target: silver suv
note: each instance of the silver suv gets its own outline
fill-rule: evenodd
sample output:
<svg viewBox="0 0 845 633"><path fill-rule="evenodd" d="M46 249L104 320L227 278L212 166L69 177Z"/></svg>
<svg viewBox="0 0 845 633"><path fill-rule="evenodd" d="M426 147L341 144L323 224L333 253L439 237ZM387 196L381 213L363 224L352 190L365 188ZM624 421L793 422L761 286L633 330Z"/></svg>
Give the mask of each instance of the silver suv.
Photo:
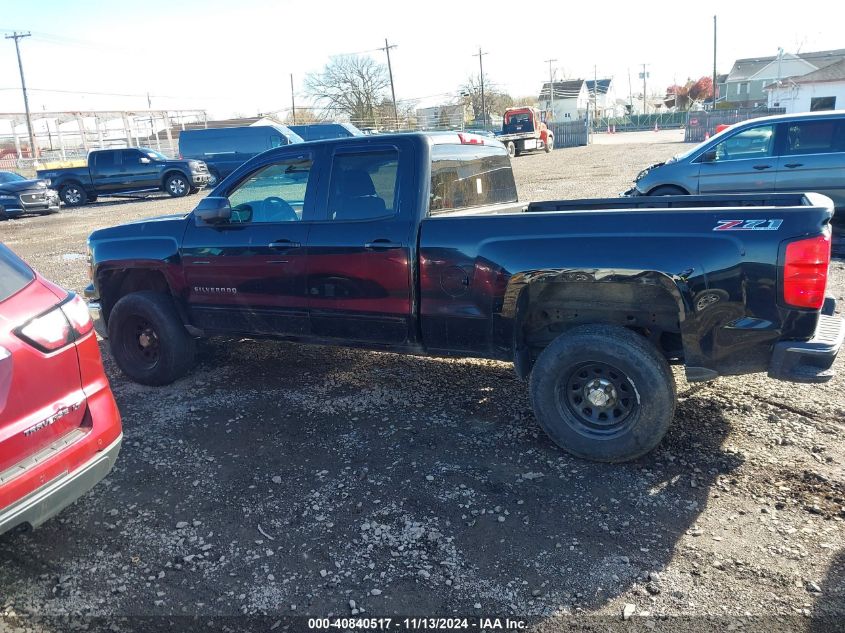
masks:
<svg viewBox="0 0 845 633"><path fill-rule="evenodd" d="M661 163L650 166L639 173L632 188L624 195L671 195L725 193L818 192L831 197L837 209L845 209L845 110L773 116L749 120L733 125L706 141Z"/></svg>

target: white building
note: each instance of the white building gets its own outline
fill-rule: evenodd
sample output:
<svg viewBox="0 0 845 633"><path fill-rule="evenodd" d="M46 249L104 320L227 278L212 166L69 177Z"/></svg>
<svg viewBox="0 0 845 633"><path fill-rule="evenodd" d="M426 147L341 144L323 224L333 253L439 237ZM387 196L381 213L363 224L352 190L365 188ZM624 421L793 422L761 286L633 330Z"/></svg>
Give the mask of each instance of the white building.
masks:
<svg viewBox="0 0 845 633"><path fill-rule="evenodd" d="M544 83L538 98L538 107L542 110L549 112L554 111L552 121L563 122L582 119L586 118L588 108L592 108L590 95L586 81L582 79L570 80L553 82L553 90L550 97L549 82Z"/></svg>
<svg viewBox="0 0 845 633"><path fill-rule="evenodd" d="M769 84L765 88L768 94L768 107L784 107L787 113L795 113L839 109L845 109L845 59L807 74L795 77L789 77L779 82Z"/></svg>

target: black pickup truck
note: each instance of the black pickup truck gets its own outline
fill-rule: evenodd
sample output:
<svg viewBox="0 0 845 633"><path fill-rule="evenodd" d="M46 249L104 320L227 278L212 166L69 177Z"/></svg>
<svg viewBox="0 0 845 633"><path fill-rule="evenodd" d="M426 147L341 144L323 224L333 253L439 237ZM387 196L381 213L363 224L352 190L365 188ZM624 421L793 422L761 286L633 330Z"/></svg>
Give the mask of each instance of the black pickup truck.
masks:
<svg viewBox="0 0 845 633"><path fill-rule="evenodd" d="M197 160L172 160L149 148L98 149L89 153L88 164L84 167L38 170L37 174L39 178L49 179L51 188L57 191L62 202L68 206L76 206L95 201L99 195L113 195L156 190L163 191L174 197L181 197L195 192L209 183L210 175L205 162Z"/></svg>
<svg viewBox="0 0 845 633"><path fill-rule="evenodd" d="M419 354L473 356L512 361L518 376L530 379L531 400L537 419L555 443L577 456L604 461L623 461L645 454L661 440L673 416L676 398L671 364L684 364L689 380L709 380L721 375L763 372L782 380L813 382L827 381L845 331L825 293L830 254L832 205L820 195L698 196L519 203L507 152L499 142L468 134L388 135L304 143L265 152L236 170L191 212L99 230L89 236L92 285L85 292L118 366L132 379L145 384L165 385L191 370L197 338L215 335L246 335Z"/></svg>

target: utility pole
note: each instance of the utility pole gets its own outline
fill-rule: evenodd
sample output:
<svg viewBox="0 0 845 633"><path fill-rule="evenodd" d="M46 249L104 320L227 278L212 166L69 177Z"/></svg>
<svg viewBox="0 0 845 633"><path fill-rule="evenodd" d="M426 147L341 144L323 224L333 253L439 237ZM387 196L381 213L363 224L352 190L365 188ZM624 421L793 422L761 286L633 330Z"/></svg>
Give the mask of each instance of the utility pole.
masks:
<svg viewBox="0 0 845 633"><path fill-rule="evenodd" d="M550 113L551 121L555 121L554 108L554 81L552 63L558 61L557 59L544 60L549 64L549 75L550 79L549 84L550 106Z"/></svg>
<svg viewBox="0 0 845 633"><path fill-rule="evenodd" d="M387 37L385 39L385 46L382 50L386 52L389 74L394 114L394 125L398 128L398 113L394 85L390 55L390 49L394 48L398 45L389 45Z"/></svg>
<svg viewBox="0 0 845 633"><path fill-rule="evenodd" d="M486 127L487 118L486 105L484 85L483 66L482 57L487 54L479 47L479 53L472 56L479 56L480 74L480 86L481 90L482 110L482 125Z"/></svg>
<svg viewBox="0 0 845 633"><path fill-rule="evenodd" d="M13 32L13 35L6 35L5 38L14 40L16 49L18 63L19 67L25 108L26 120L30 143L30 150L32 158L36 158L36 150L28 99L24 75L19 46L19 40L23 38L31 36L30 32L23 33Z"/></svg>
<svg viewBox="0 0 845 633"><path fill-rule="evenodd" d="M713 17L713 74L712 79L713 87L712 85L713 95L713 110L716 110L717 92L717 63L716 59L717 53L717 17L715 14Z"/></svg>
<svg viewBox="0 0 845 633"><path fill-rule="evenodd" d="M593 112L594 120L598 120L597 101L598 92L597 75L597 67L598 66L594 65L594 82L593 105Z"/></svg>
<svg viewBox="0 0 845 633"><path fill-rule="evenodd" d="M646 71L647 64L643 63L642 66L642 71L641 76L643 80L643 114L647 114L647 106L646 85L646 81L648 74Z"/></svg>
<svg viewBox="0 0 845 633"><path fill-rule="evenodd" d="M296 125L296 112L295 105L294 84L293 73L290 74L291 94L292 112L293 124Z"/></svg>
<svg viewBox="0 0 845 633"><path fill-rule="evenodd" d="M777 89L776 96L778 107L780 104L780 98L781 76L781 65L783 54L783 48L779 46L777 57L778 62L777 79L776 83Z"/></svg>
<svg viewBox="0 0 845 633"><path fill-rule="evenodd" d="M632 88L630 67L628 67L628 73L629 95L629 104L630 114L634 114L633 113Z"/></svg>

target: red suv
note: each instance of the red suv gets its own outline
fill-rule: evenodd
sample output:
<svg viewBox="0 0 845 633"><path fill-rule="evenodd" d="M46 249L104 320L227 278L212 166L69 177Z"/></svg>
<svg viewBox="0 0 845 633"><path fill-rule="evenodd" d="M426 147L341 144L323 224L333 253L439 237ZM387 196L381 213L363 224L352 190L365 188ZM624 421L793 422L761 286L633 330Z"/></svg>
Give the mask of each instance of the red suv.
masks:
<svg viewBox="0 0 845 633"><path fill-rule="evenodd" d="M0 244L0 534L23 523L36 527L60 511L91 488L109 473L120 450L122 435L120 416L105 374L92 322L83 299L43 279L6 247Z"/></svg>

